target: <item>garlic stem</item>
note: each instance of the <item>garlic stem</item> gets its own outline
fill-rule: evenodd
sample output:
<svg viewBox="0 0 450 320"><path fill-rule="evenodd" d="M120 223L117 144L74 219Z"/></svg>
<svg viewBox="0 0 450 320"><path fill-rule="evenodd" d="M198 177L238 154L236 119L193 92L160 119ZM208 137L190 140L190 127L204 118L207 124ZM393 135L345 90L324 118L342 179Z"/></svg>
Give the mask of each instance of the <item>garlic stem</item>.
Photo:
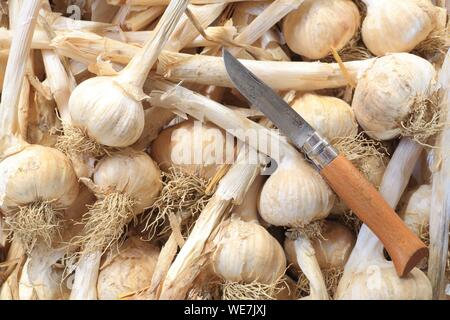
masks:
<svg viewBox="0 0 450 320"><path fill-rule="evenodd" d="M81 256L75 271L74 284L73 282L70 298L70 300L97 300L97 282L99 271L101 258L102 254L102 250L98 250Z"/></svg>
<svg viewBox="0 0 450 320"><path fill-rule="evenodd" d="M306 298L313 300L328 300L329 298L324 278L319 265L317 259L315 255L315 251L309 239L305 235L300 235L294 242L295 249L297 260L298 265L309 281L310 287L310 295Z"/></svg>
<svg viewBox="0 0 450 320"><path fill-rule="evenodd" d="M432 195L430 213L430 253L428 263L428 273L432 286L434 299L445 299L445 272L448 252L449 240L448 236L450 220L450 189L449 185L450 177L450 160L448 148L448 143L450 140L450 128L448 124L450 120L450 51L448 51L439 75L439 81L441 88L441 102L443 110L447 110L447 114L443 121L447 124L439 139L437 145L441 147L435 150L438 154L437 161L441 160L439 170L433 173L432 184Z"/></svg>
<svg viewBox="0 0 450 320"><path fill-rule="evenodd" d="M59 112L62 119L64 123L70 124L71 122L68 106L69 99L72 91L75 87L76 84L72 82L68 76L66 71L58 55L54 51L48 50L42 50L43 60L49 85L51 91L56 103Z"/></svg>
<svg viewBox="0 0 450 320"><path fill-rule="evenodd" d="M162 248L152 277L150 287L146 292L145 296L151 298L156 299L160 296L161 285L170 267L172 262L176 255L178 247L175 235L172 233Z"/></svg>
<svg viewBox="0 0 450 320"><path fill-rule="evenodd" d="M302 4L304 0L275 0L260 14L247 26L244 28L234 40L234 42L241 44L246 44L250 45L259 39L267 31L271 28L290 12L298 8ZM233 55L236 55L243 49L239 48L231 48L230 51Z"/></svg>
<svg viewBox="0 0 450 320"><path fill-rule="evenodd" d="M26 62L28 58L32 36L36 23L36 17L42 1L36 0L25 1L22 7L20 17L17 23L17 27L13 31L13 38L11 46L10 53L4 77L4 87L2 93L0 111L0 137L7 135L13 135L18 133L18 107L20 94L20 90L23 80L25 74Z"/></svg>
<svg viewBox="0 0 450 320"><path fill-rule="evenodd" d="M156 61L159 54L166 44L172 32L175 28L179 20L186 8L190 0L172 0L161 18L160 23L156 26L153 38L149 41L147 43L121 72L119 76L119 82L126 83L132 86L142 88L153 65Z"/></svg>
<svg viewBox="0 0 450 320"><path fill-rule="evenodd" d="M61 286L60 282L62 279L58 277L53 268L57 261L63 257L66 252L64 248L55 249L53 248L49 248L44 244L38 244L33 249L29 257L27 271L29 279L39 300L51 300L60 299L62 293L61 290Z"/></svg>
<svg viewBox="0 0 450 320"><path fill-rule="evenodd" d="M348 81L342 74L338 63L304 62L266 61L239 60L241 63L263 81L275 90L288 90L309 91L330 88L336 88L346 86ZM183 80L187 82L208 85L228 87L233 87L226 71L222 57L183 54L163 51L159 58L158 73L176 81ZM366 60L346 62L344 64L352 78L356 81L359 75L361 74L373 63L374 59L368 59ZM273 76L275 73L277 77Z"/></svg>
<svg viewBox="0 0 450 320"><path fill-rule="evenodd" d="M47 11L43 13L45 18L51 26L53 30L61 30L84 31L88 31L102 34L110 29L114 25L110 23L106 23L102 22L81 20L74 19L62 16L58 13L54 13Z"/></svg>
<svg viewBox="0 0 450 320"><path fill-rule="evenodd" d="M188 15L183 15L165 47L165 50L176 52L180 51L189 43L195 39L199 35L198 31L187 16ZM191 12L195 17L199 24L204 29L207 27L217 19L226 7L227 3L221 1L218 3L210 4L198 6L190 5L188 7Z"/></svg>
<svg viewBox="0 0 450 320"><path fill-rule="evenodd" d="M126 20L125 21L125 25L128 30L134 31L141 30L152 22L156 20L164 11L165 10L165 6L152 6L146 10L142 11Z"/></svg>

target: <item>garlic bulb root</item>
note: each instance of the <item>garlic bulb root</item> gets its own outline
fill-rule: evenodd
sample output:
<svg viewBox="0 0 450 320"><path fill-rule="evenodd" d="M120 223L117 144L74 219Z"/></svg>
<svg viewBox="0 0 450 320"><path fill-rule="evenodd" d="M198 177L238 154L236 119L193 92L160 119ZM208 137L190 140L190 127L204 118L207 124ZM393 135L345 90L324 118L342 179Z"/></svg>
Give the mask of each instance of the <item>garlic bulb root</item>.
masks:
<svg viewBox="0 0 450 320"><path fill-rule="evenodd" d="M418 96L414 99L413 106L411 110L411 116L401 123L402 129L402 136L411 137L419 143L426 144L427 140L438 133L444 128L445 124L440 122L443 112L439 105L438 92L434 92L428 97Z"/></svg>
<svg viewBox="0 0 450 320"><path fill-rule="evenodd" d="M119 245L118 242L122 235L124 226L134 217L134 210L135 200L131 197L125 194L114 192L106 195L100 200L96 201L90 208L88 212L83 218L84 225L83 236L76 236L74 243L84 246L83 253L100 250L105 251L110 248L113 244Z"/></svg>
<svg viewBox="0 0 450 320"><path fill-rule="evenodd" d="M90 139L85 130L71 125L63 123L63 134L58 137L56 142L55 147L67 155L78 154L87 154L93 157L100 157L104 155L109 153L108 150L109 148L96 142L95 140Z"/></svg>
<svg viewBox="0 0 450 320"><path fill-rule="evenodd" d="M24 246L26 251L31 251L36 241L43 241L47 246L51 246L52 242L56 239L59 234L62 227L62 211L54 209L52 203L55 201L38 201L24 206L20 206L14 210L15 212L7 215L4 219L10 230L10 236L12 240L17 239L21 241Z"/></svg>
<svg viewBox="0 0 450 320"><path fill-rule="evenodd" d="M276 300L278 295L285 289L287 285L283 277L281 277L276 281L270 284L266 284L256 281L249 283L235 282L231 281L227 281L221 286L222 290L222 300Z"/></svg>
<svg viewBox="0 0 450 320"><path fill-rule="evenodd" d="M442 28L431 32L426 39L419 43L412 52L431 61L439 61L440 58L444 57L449 48L448 35L448 29Z"/></svg>
<svg viewBox="0 0 450 320"><path fill-rule="evenodd" d="M156 234L161 235L168 233L170 229L157 230L164 225L169 215L179 216L184 229L190 229L195 220L205 207L210 197L205 191L208 186L209 181L195 174L187 173L181 168L175 167L170 167L167 172L162 172L162 188L160 193L151 206L149 211L142 220L146 223L143 232L147 233L147 240L151 240Z"/></svg>
<svg viewBox="0 0 450 320"><path fill-rule="evenodd" d="M288 46L294 52L310 59L319 59L323 58L329 54L332 47L338 50L342 49L346 44L356 33L360 25L360 16L358 8L352 1L344 0L306 0L298 9L294 10L287 15L283 22L283 32Z"/></svg>

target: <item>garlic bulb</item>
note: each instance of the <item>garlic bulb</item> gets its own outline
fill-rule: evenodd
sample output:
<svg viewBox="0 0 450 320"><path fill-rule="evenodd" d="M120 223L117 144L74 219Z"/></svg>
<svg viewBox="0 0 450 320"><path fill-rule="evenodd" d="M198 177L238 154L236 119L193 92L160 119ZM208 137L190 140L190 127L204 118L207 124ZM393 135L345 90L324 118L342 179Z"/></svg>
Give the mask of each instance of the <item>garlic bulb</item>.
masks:
<svg viewBox="0 0 450 320"><path fill-rule="evenodd" d="M96 165L93 177L94 184L101 190L108 192L117 192L129 195L133 198L135 203L134 210L138 212L151 205L158 194L162 187L160 179L160 173L159 169L152 159L145 152L137 152L130 150L125 150L122 152L116 153L110 156L104 158Z"/></svg>
<svg viewBox="0 0 450 320"><path fill-rule="evenodd" d="M283 21L283 31L287 44L291 50L300 55L310 59L320 59L325 57L330 54L332 47L337 50L342 49L355 35L359 28L361 19L359 11L357 7L352 1L346 0L306 0L301 4L299 8L289 13Z"/></svg>
<svg viewBox="0 0 450 320"><path fill-rule="evenodd" d="M74 282L71 293L71 299L96 299L97 293L95 287L97 282L98 270L102 253L108 248L116 244L123 234L124 226L154 202L162 187L159 169L153 161L146 153L127 149L104 158L96 165L92 181L84 177L83 182L97 195L98 199L90 208L83 218L84 225L81 235L75 236L71 241L80 247L80 257L77 263Z"/></svg>
<svg viewBox="0 0 450 320"><path fill-rule="evenodd" d="M254 222L245 222L234 216L229 222L219 233L215 238L214 242L217 247L212 257L212 263L214 272L224 279L229 281L250 283L255 281L266 284L272 284L278 281L280 277L284 274L286 266L286 259L282 248L275 238L270 235L266 229Z"/></svg>
<svg viewBox="0 0 450 320"><path fill-rule="evenodd" d="M358 124L352 109L345 101L331 96L322 96L314 94L306 93L295 99L291 107L299 114L313 127L322 135L330 141L339 137L355 137L358 131Z"/></svg>
<svg viewBox="0 0 450 320"><path fill-rule="evenodd" d="M97 283L98 299L103 300L112 300L119 299L121 295L129 293L144 288L150 284L156 265L160 250L158 247L150 243L142 241L135 237L127 239L121 247L119 253L103 265L99 274Z"/></svg>
<svg viewBox="0 0 450 320"><path fill-rule="evenodd" d="M298 156L284 159L278 164L278 168L268 179L265 183L261 191L258 205L260 216L268 223L278 226L289 226L293 227L306 225L313 221L326 217L329 213L333 205L335 198L334 194L323 179L316 170L306 163L300 154Z"/></svg>
<svg viewBox="0 0 450 320"><path fill-rule="evenodd" d="M353 274L351 278L343 276L336 292L335 299L346 300L353 300L357 299L362 300L393 300L424 300L431 299L431 286L428 279L424 273L417 269L413 269L410 274L403 278L399 278L394 269L391 262L380 260L367 268Z"/></svg>
<svg viewBox="0 0 450 320"><path fill-rule="evenodd" d="M141 102L146 96L142 90L148 74L186 7L188 0L175 0L168 6L155 29L154 35L122 71L117 76L103 76L91 78L78 85L72 93L69 102L69 110L73 126L81 130L91 140L98 144L113 147L126 147L136 142L141 135L144 127L144 110Z"/></svg>
<svg viewBox="0 0 450 320"><path fill-rule="evenodd" d="M330 221L325 221L321 231L321 236L310 240L314 249L317 260L321 269L339 268L343 268L349 257L356 240L355 235L346 227L338 222ZM291 239L286 238L284 245L287 260L298 274L300 267L298 266L294 243Z"/></svg>
<svg viewBox="0 0 450 320"><path fill-rule="evenodd" d="M144 125L144 112L141 101L129 95L124 94L125 90L115 83L112 77L96 77L87 80L78 85L73 92L69 101L69 109L73 126L84 128L90 138L105 146L118 147L125 147L134 143L141 136Z"/></svg>
<svg viewBox="0 0 450 320"><path fill-rule="evenodd" d="M43 240L49 243L57 233L59 217L56 212L71 205L78 196L78 180L70 162L60 151L52 148L35 145L30 145L20 152L6 158L0 162L0 204L7 221L16 236L21 237L25 245L30 245L37 239Z"/></svg>
<svg viewBox="0 0 450 320"><path fill-rule="evenodd" d="M426 275L416 267L405 277L399 278L391 261L388 261L383 257L382 248L376 254L370 253L372 248L367 249L368 254L362 254L358 257L362 263L358 268L355 264L353 272L345 272L339 284L335 295L335 299L346 300L365 300L369 299L374 300L412 300L422 300L431 299L431 285Z"/></svg>
<svg viewBox="0 0 450 320"><path fill-rule="evenodd" d="M228 135L221 129L209 123L204 124L198 121L187 120L168 128L162 131L152 144L151 149L151 156L158 164L162 170L167 171L171 167L177 167L190 174L194 174L207 179L212 178L222 164L227 163L232 163L234 159L234 138Z"/></svg>
<svg viewBox="0 0 450 320"><path fill-rule="evenodd" d="M406 194L405 198L407 199L404 206L400 210L399 214L401 215L407 226L419 236L423 236L427 232L427 228L429 223L431 202L431 198L432 190L431 185L420 185L417 189Z"/></svg>
<svg viewBox="0 0 450 320"><path fill-rule="evenodd" d="M363 40L368 49L377 56L381 56L387 53L402 52L408 52L415 48L421 41L425 40L433 29L433 21L422 2L410 0L398 0L394 1L388 0L362 0L367 6L367 15L363 22L361 30Z"/></svg>
<svg viewBox="0 0 450 320"><path fill-rule="evenodd" d="M370 137L380 140L389 140L403 133L410 135L417 133L426 134L421 132L434 111L433 106L428 104L428 100L433 93L435 70L433 66L426 60L414 55L405 53L398 53L379 58L374 63L364 74L357 84L352 104L357 120Z"/></svg>

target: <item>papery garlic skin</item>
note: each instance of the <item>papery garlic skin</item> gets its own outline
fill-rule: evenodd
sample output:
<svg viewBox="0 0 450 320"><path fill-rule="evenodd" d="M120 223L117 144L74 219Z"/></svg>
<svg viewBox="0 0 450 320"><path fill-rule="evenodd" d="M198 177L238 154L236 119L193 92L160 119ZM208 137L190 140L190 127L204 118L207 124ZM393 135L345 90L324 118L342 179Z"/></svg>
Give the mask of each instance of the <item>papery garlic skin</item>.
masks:
<svg viewBox="0 0 450 320"><path fill-rule="evenodd" d="M339 137L351 137L356 136L358 129L358 125L352 108L344 101L338 98L329 96L322 96L314 94L306 93L295 99L291 107L306 120L313 128L330 141Z"/></svg>
<svg viewBox="0 0 450 320"><path fill-rule="evenodd" d="M370 137L380 140L388 140L396 137L402 133L401 122L406 120L410 117L415 100L427 98L433 91L434 80L436 73L434 68L427 60L411 54L405 53L398 53L385 56L377 59L374 63L364 74L358 82L356 87L352 105L358 122Z"/></svg>
<svg viewBox="0 0 450 320"><path fill-rule="evenodd" d="M152 159L146 153L129 150L125 150L122 152L113 154L104 158L96 165L93 177L93 181L95 185L105 192L117 192L129 195L136 201L134 208L136 212L140 212L145 208L151 206L162 188L162 183L160 177L160 171L158 167Z"/></svg>
<svg viewBox="0 0 450 320"><path fill-rule="evenodd" d="M390 53L401 52L408 52L415 48L421 41L425 40L433 28L433 22L429 15L415 1L407 0L364 0L367 6L367 15L363 22L361 30L362 38L368 49L375 55L380 56Z"/></svg>
<svg viewBox="0 0 450 320"><path fill-rule="evenodd" d="M290 49L296 53L310 59L320 59L329 55L332 47L337 50L342 49L355 35L360 25L360 14L358 8L352 1L344 0L306 0L301 4L299 8L289 13L283 21L283 34Z"/></svg>
<svg viewBox="0 0 450 320"><path fill-rule="evenodd" d="M121 295L127 294L146 287L150 285L151 279L154 272L160 251L158 247L150 243L142 241L137 238L130 238L122 246L119 253L102 267L98 277L97 287L98 297L99 300L112 300L119 299Z"/></svg>
<svg viewBox="0 0 450 320"><path fill-rule="evenodd" d="M73 125L85 130L89 137L102 145L113 147L125 147L130 145L137 141L141 135L144 127L144 111L141 102L130 95L120 86L115 81L116 77L106 77L102 76L89 79L83 82L76 87L72 93L69 100L69 110Z"/></svg>
<svg viewBox="0 0 450 320"><path fill-rule="evenodd" d="M64 208L70 206L75 200L78 194L78 180L72 167L71 163L64 154L57 150L52 148L35 145L30 145L20 152L6 158L0 162L0 204L5 213L10 209L40 201L52 201L53 208Z"/></svg>
<svg viewBox="0 0 450 320"><path fill-rule="evenodd" d="M255 281L266 284L273 284L283 275L286 267L286 259L282 248L276 239L272 237L266 229L254 222L245 222L235 217L219 232L214 241L217 247L212 257L212 264L214 272L219 276L228 281L250 283Z"/></svg>
<svg viewBox="0 0 450 320"><path fill-rule="evenodd" d="M338 268L343 268L348 259L356 241L355 235L345 226L337 222L326 220L321 232L321 236L310 240L314 250L318 263L321 269ZM293 268L298 272L300 271L297 261L294 244L294 241L287 238L284 243L284 248L288 262L292 264Z"/></svg>
<svg viewBox="0 0 450 320"><path fill-rule="evenodd" d="M162 170L166 171L171 167L175 167L180 169L189 174L194 174L207 179L212 178L223 163L232 163L234 158L234 140L221 129L209 123L202 123L198 121L187 120L163 130L151 146L151 156L158 164Z"/></svg>
<svg viewBox="0 0 450 320"><path fill-rule="evenodd" d="M345 273L339 284L334 298L341 300L428 300L432 298L432 290L430 282L425 274L415 267L406 277L399 278L396 272L392 262L379 260L372 264L368 263L352 272Z"/></svg>
<svg viewBox="0 0 450 320"><path fill-rule="evenodd" d="M317 171L313 168L300 156L293 158L285 158L278 164L278 168L268 179L265 183L261 191L258 206L260 216L267 222L273 225L280 226L289 226L293 227L306 225L313 221L327 217L335 200L335 195Z"/></svg>
<svg viewBox="0 0 450 320"><path fill-rule="evenodd" d="M416 234L420 236L422 234L426 231L425 229L429 223L431 203L432 188L431 185L422 185L414 191L409 192L406 196L407 201L404 206L399 213L402 217L406 225Z"/></svg>

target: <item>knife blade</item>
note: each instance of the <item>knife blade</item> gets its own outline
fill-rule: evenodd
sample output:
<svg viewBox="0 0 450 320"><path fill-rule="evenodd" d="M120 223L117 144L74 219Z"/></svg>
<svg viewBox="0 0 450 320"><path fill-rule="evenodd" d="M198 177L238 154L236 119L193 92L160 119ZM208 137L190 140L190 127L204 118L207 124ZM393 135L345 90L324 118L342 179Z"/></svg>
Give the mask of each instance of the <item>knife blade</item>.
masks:
<svg viewBox="0 0 450 320"><path fill-rule="evenodd" d="M256 107L272 121L284 135L314 163L322 176L336 193L347 205L378 237L391 257L397 272L400 277L406 276L428 253L427 247L404 223L378 192L356 168L344 156L339 154L324 138L267 85L260 80L226 50L224 48L223 55L226 70L232 82L236 88L250 103Z"/></svg>

